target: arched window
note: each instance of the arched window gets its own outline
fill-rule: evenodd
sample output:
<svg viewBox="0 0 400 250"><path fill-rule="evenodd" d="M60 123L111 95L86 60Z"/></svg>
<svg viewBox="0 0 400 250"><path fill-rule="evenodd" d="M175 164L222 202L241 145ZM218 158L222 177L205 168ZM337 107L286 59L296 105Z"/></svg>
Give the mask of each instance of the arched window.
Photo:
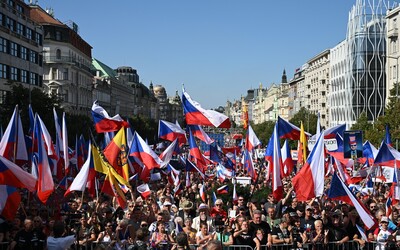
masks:
<svg viewBox="0 0 400 250"><path fill-rule="evenodd" d="M56 51L56 59L61 59L61 51L62 50L58 49Z"/></svg>

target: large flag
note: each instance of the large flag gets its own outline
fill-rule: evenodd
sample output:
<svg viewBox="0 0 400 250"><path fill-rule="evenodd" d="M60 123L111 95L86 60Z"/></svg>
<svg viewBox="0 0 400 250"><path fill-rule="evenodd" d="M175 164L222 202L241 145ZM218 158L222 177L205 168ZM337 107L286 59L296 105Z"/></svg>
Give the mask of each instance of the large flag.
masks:
<svg viewBox="0 0 400 250"><path fill-rule="evenodd" d="M18 189L15 187L4 185L0 185L0 215L4 217L6 219L10 220L10 221L14 219L17 212L21 203L21 196Z"/></svg>
<svg viewBox="0 0 400 250"><path fill-rule="evenodd" d="M375 225L375 223L374 219L369 213L367 209L363 206L362 202L360 202L345 184L341 181L339 177L334 173L330 186L330 188L328 192L328 197L334 200L340 200L345 202L354 206L365 226L369 229Z"/></svg>
<svg viewBox="0 0 400 250"><path fill-rule="evenodd" d="M34 146L37 150L37 158L38 176L37 195L40 201L45 204L50 196L54 190L54 184L48 160L48 153L46 150L43 139L44 137L46 141L46 136L43 136L43 124L40 118L37 114L36 116L34 139L33 140ZM47 144L48 145L51 143Z"/></svg>
<svg viewBox="0 0 400 250"><path fill-rule="evenodd" d="M41 133L44 140L43 141L45 147L46 153L49 157L51 157L55 159L57 159L57 156L55 151L55 147L53 143L53 141L50 134L47 129L47 128L42 120L39 115L37 115L37 119L40 124Z"/></svg>
<svg viewBox="0 0 400 250"><path fill-rule="evenodd" d="M278 126L278 132L279 138L284 139L300 140L300 135L301 129L296 126L293 124L285 120L279 116L278 117L278 122L277 120ZM310 136L310 134L308 133L304 133L308 136Z"/></svg>
<svg viewBox="0 0 400 250"><path fill-rule="evenodd" d="M36 184L37 180L34 175L24 171L23 169L7 159L1 156L0 157L0 185L6 185L21 188L26 188L31 192L35 191Z"/></svg>
<svg viewBox="0 0 400 250"><path fill-rule="evenodd" d="M131 146L130 149L129 155L132 156L136 157L138 159L150 170L154 168L159 167L163 164L163 162L159 157L149 146L140 136L136 131L134 134L134 138Z"/></svg>
<svg viewBox="0 0 400 250"><path fill-rule="evenodd" d="M182 103L184 111L186 122L189 125L199 125L212 126L220 128L230 128L231 124L229 118L225 115L216 111L212 110L207 110L203 109L199 103L191 99L191 98L183 87L182 99Z"/></svg>
<svg viewBox="0 0 400 250"><path fill-rule="evenodd" d="M339 125L329 128L324 131L324 138L327 139L336 138L337 134L339 134L342 138L343 136L343 134L346 129L346 124L343 124Z"/></svg>
<svg viewBox="0 0 400 250"><path fill-rule="evenodd" d="M121 128L104 150L103 152L108 161L117 171L117 173L121 175L125 180L129 180L129 176L128 153L129 149L128 147L125 134L125 128Z"/></svg>
<svg viewBox="0 0 400 250"><path fill-rule="evenodd" d="M243 161L244 168L246 171L248 176L250 176L255 183L256 179L257 181L258 175L254 167L254 165L250 152L245 149L243 153L244 154L243 158L244 162Z"/></svg>
<svg viewBox="0 0 400 250"><path fill-rule="evenodd" d="M278 125L276 122L273 133L270 139L273 152L271 161L269 163L269 170L271 170L272 176L272 192L275 199L279 200L283 198L283 188L281 176L282 172L282 168L283 164L282 163L281 150L280 143L278 135Z"/></svg>
<svg viewBox="0 0 400 250"><path fill-rule="evenodd" d="M176 139L178 139L179 144L183 144L187 142L186 136L186 132L180 127L178 123L172 123L167 121L161 120L159 120L159 124L158 135L159 138L169 141L173 141Z"/></svg>
<svg viewBox="0 0 400 250"><path fill-rule="evenodd" d="M124 209L125 208L127 204L126 202L126 198L124 193L120 187L112 171L109 171L106 177L101 191L104 193L108 194L113 197L115 197L119 206Z"/></svg>
<svg viewBox="0 0 400 250"><path fill-rule="evenodd" d="M301 169L292 180L296 195L299 201L306 201L312 198L316 197L320 197L323 195L324 187L324 167L325 163L324 148L324 142L323 133L321 133L312 151L308 157L306 162Z"/></svg>
<svg viewBox="0 0 400 250"><path fill-rule="evenodd" d="M190 156L194 158L197 165L204 173L206 165L206 160L205 160L203 155L197 145L193 135L192 134L190 128L189 130L189 152Z"/></svg>
<svg viewBox="0 0 400 250"><path fill-rule="evenodd" d="M184 161L186 162L185 167L186 171L189 172L195 172L199 173L203 180L204 178L205 180L205 176L203 172L193 163L187 159Z"/></svg>
<svg viewBox="0 0 400 250"><path fill-rule="evenodd" d="M400 183L398 180L398 171L397 164L395 165L393 176L392 183L390 191L390 195L392 198L392 204L395 205L400 201Z"/></svg>
<svg viewBox="0 0 400 250"><path fill-rule="evenodd" d="M251 126L252 125L248 125L248 128L246 136L246 149L250 152L252 152L254 148L261 144L260 140L259 140Z"/></svg>
<svg viewBox="0 0 400 250"><path fill-rule="evenodd" d="M191 133L196 137L205 143L209 145L213 143L214 141L214 140L210 138L206 132L204 131L200 125L188 125L187 127L189 128Z"/></svg>
<svg viewBox="0 0 400 250"><path fill-rule="evenodd" d="M89 156L85 162L77 175L71 184L66 191L64 195L65 198L71 191L84 191L88 183L89 177L90 166L92 165L93 158L91 152L91 143L89 143Z"/></svg>
<svg viewBox="0 0 400 250"><path fill-rule="evenodd" d="M53 108L53 112L55 128L56 132L55 141L55 152L57 156L57 160L52 161L55 163L55 169L53 169L53 173L54 173L54 171L58 181L59 181L63 179L65 175L63 167L62 158L63 149L63 145L62 134L58 116L55 108Z"/></svg>
<svg viewBox="0 0 400 250"><path fill-rule="evenodd" d="M373 163L382 166L389 166L394 167L395 163L395 161L398 163L400 159L400 152L388 145L387 143L383 142L382 143L379 149L376 157Z"/></svg>
<svg viewBox="0 0 400 250"><path fill-rule="evenodd" d="M27 162L28 156L26 144L24 138L24 134L21 119L18 110L18 106L16 106L13 114L8 125L0 142L0 155L15 163L19 160Z"/></svg>
<svg viewBox="0 0 400 250"><path fill-rule="evenodd" d="M112 117L110 117L106 110L97 104L97 101L95 101L92 106L92 114L95 125L95 130L96 128L97 133L108 132L117 131L122 127L129 127L129 123L128 123L121 118L119 114L116 115Z"/></svg>

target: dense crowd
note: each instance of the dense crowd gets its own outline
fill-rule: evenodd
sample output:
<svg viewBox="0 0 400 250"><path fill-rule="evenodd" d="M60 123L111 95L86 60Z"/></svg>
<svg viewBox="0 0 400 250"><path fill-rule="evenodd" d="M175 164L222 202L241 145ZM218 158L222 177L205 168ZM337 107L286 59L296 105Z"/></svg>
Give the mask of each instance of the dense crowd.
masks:
<svg viewBox="0 0 400 250"><path fill-rule="evenodd" d="M26 196L13 221L0 220L0 242L10 249L66 249L70 248L90 249L221 249L230 246L246 246L259 249L270 247L286 246L282 249L313 249L352 249L353 244L366 249L381 247L380 249L400 249L400 215L400 205L392 206L390 216L385 205L389 194L390 184L376 183L373 188L365 188L364 180L352 189L376 220L374 228L366 229L355 208L343 202L329 199L326 195L304 202L298 201L289 177L283 180L285 198L276 201L271 194L264 198L258 199L250 195L257 190L270 189L270 183L261 172L256 183L249 184L250 193L238 193L237 200L221 195L214 202L209 196L204 202L200 196L199 191L203 184L206 192L224 184L213 178L203 181L197 173L191 173L191 184L178 195L173 192L174 187L168 183L166 174L162 179L149 183L152 191L151 195L145 199L135 192L127 193L127 208L119 208L114 198L100 193L98 197L90 197L85 194L75 193L66 200L44 206L31 197ZM327 177L325 189L328 190L331 177ZM239 168L238 175L244 171ZM366 230L364 236L360 229ZM138 186L137 180L132 186ZM182 175L182 182L186 178Z"/></svg>

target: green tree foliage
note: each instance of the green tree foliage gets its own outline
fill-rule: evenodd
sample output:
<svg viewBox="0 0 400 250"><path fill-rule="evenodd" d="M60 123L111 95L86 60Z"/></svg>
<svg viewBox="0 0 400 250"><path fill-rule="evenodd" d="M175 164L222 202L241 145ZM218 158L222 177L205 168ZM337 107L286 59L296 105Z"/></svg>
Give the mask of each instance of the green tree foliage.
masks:
<svg viewBox="0 0 400 250"><path fill-rule="evenodd" d="M266 146L273 132L274 126L275 126L275 122L271 121L267 121L260 124L255 124L251 123L251 127L252 127L255 133L259 139L262 143L262 145Z"/></svg>
<svg viewBox="0 0 400 250"><path fill-rule="evenodd" d="M5 129L8 124L13 112L16 105L17 105L20 112L23 126L26 134L29 129L29 116L28 112L29 102L29 88L26 88L19 83L12 83L11 81L10 85L11 91L6 94L5 102L0 106L1 114L1 123L4 129ZM54 125L53 110L54 106L60 113L60 100L55 96L49 96L44 93L38 88L31 88L31 104L33 112L39 114L40 117L46 125L47 128L52 135L55 133Z"/></svg>
<svg viewBox="0 0 400 250"><path fill-rule="evenodd" d="M155 120L142 116L138 115L140 116L136 116L129 118L129 121L131 125L133 130L134 130L145 140L147 139L149 144L153 144L158 141L158 124Z"/></svg>
<svg viewBox="0 0 400 250"><path fill-rule="evenodd" d="M293 124L299 127L300 129L301 122L303 122L303 126L305 131L308 132L313 135L316 133L316 128L318 119L317 115L314 114L305 108L303 106L293 117L290 121Z"/></svg>

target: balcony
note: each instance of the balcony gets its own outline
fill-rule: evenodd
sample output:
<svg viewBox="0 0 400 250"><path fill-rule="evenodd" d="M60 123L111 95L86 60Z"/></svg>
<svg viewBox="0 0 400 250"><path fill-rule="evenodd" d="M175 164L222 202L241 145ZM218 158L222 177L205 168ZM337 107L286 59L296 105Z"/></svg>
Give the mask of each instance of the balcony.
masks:
<svg viewBox="0 0 400 250"><path fill-rule="evenodd" d="M389 30L388 31L388 38L390 38L394 39L398 37L398 28L393 28Z"/></svg>
<svg viewBox="0 0 400 250"><path fill-rule="evenodd" d="M55 57L57 56L43 56L43 61L46 63L66 63L75 64L75 61L73 57L67 56Z"/></svg>

